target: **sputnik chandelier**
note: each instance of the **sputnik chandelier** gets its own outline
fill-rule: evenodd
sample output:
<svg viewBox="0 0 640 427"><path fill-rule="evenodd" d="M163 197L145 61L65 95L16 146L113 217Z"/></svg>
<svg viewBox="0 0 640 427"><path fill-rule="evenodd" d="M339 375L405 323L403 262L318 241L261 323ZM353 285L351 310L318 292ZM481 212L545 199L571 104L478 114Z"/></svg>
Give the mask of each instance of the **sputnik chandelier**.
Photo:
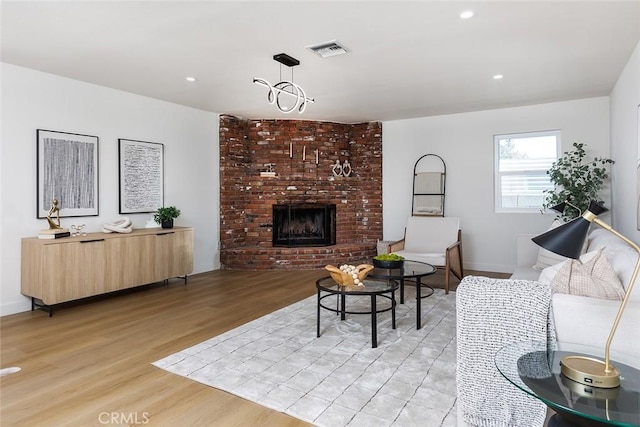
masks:
<svg viewBox="0 0 640 427"><path fill-rule="evenodd" d="M268 88L267 100L271 104L275 104L280 111L284 113L289 113L297 109L299 114L303 113L308 102L314 103L316 101L312 98L308 98L302 88L293 82L293 69L291 72L291 81L286 80L282 80L282 76L280 72L280 81L272 86L267 80L260 78L254 78L253 82ZM282 64L291 68L300 64L300 61L284 53L273 55L273 59L281 64L280 71L282 70ZM279 97L283 94L295 98L295 103L291 106L283 105Z"/></svg>

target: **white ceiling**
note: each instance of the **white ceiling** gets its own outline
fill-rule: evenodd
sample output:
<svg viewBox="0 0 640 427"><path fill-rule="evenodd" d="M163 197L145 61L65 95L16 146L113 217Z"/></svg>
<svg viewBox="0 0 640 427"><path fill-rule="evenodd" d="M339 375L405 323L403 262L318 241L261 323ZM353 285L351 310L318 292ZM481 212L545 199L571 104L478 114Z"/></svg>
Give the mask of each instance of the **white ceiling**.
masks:
<svg viewBox="0 0 640 427"><path fill-rule="evenodd" d="M214 112L230 114L248 118L289 118L346 122L390 120L489 109L608 95L640 38L640 1L298 1L1 1L1 61ZM294 79L317 103L309 104L304 114L283 114L267 102L267 89L251 82L257 76L274 83L279 80L281 66L271 58L282 51L302 61L292 69L282 66L282 79ZM322 59L304 46L335 39L346 47L349 54ZM472 8L476 15L467 21L458 18L461 11ZM186 82L185 76L196 76L196 83ZM504 74L503 80L493 80L494 74Z"/></svg>

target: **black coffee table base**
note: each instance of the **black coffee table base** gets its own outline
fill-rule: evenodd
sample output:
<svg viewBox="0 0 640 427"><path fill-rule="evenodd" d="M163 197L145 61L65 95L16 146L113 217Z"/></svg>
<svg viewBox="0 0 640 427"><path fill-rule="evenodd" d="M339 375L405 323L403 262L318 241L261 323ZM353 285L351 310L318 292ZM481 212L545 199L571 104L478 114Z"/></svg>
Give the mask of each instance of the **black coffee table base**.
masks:
<svg viewBox="0 0 640 427"><path fill-rule="evenodd" d="M415 280L405 280L411 282L415 282L416 292L416 329L421 329L421 300L424 298L430 297L435 291L433 287L427 284L421 284L421 277L416 277ZM401 290L401 304L404 304L404 291L405 279L402 279L400 284ZM426 288L430 290L430 292L422 296L422 288Z"/></svg>
<svg viewBox="0 0 640 427"><path fill-rule="evenodd" d="M388 289L384 291L366 292L353 292L341 287L329 288L325 286L317 285L317 337L321 337L320 326L320 318L321 308L341 315L341 320L345 320L347 314L366 314L371 315L371 332L372 348L377 348L378 344L377 337L377 314L389 311L391 311L392 321L392 329L396 330L396 308L395 291L398 287L397 282ZM370 296L370 310L362 311L346 310L346 298L348 295L359 296ZM378 310L377 303L377 297L385 298L390 301L390 306ZM324 300L332 295L336 295L337 301L336 308L323 304ZM326 294L322 295L323 291Z"/></svg>
<svg viewBox="0 0 640 427"><path fill-rule="evenodd" d="M405 281L415 282L416 288L416 329L421 329L421 299L430 296L434 293L434 288L426 284L422 284L421 278L434 274L437 270L435 266L422 262L409 260L405 260L401 268L389 269L379 268L375 268L369 272L368 278L395 280L400 282L400 303L404 305L404 291ZM431 292L422 296L422 287L430 288Z"/></svg>

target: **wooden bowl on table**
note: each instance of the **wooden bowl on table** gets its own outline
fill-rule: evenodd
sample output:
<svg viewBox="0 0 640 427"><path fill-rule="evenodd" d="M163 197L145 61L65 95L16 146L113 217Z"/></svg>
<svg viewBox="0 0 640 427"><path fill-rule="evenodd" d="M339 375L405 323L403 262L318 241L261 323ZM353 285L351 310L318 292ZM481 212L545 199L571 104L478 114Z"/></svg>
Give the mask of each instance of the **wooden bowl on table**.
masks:
<svg viewBox="0 0 640 427"><path fill-rule="evenodd" d="M324 268L329 271L330 275L336 283L342 286L349 287L356 287L359 286L355 284L353 275L348 273L344 271L339 268L332 265L328 265ZM355 269L355 273L358 279L361 283L365 279L367 275L374 267L368 264L360 264Z"/></svg>

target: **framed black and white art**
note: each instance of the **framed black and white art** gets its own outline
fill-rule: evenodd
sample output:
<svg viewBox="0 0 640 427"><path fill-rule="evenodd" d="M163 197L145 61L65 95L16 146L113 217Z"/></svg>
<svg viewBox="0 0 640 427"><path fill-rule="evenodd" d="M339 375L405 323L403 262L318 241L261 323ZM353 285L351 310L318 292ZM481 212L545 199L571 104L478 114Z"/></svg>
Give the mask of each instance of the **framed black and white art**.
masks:
<svg viewBox="0 0 640 427"><path fill-rule="evenodd" d="M37 134L37 218L46 218L54 199L58 200L60 217L93 216L98 215L98 144L99 138L95 136L38 129Z"/></svg>
<svg viewBox="0 0 640 427"><path fill-rule="evenodd" d="M119 139L119 189L120 197L119 210L120 214L135 213L146 213L155 212L158 208L163 206L163 187L164 181L163 144L135 140Z"/></svg>

